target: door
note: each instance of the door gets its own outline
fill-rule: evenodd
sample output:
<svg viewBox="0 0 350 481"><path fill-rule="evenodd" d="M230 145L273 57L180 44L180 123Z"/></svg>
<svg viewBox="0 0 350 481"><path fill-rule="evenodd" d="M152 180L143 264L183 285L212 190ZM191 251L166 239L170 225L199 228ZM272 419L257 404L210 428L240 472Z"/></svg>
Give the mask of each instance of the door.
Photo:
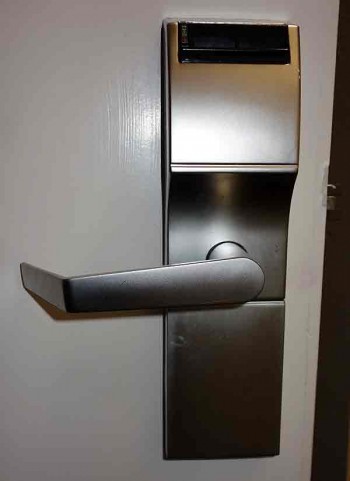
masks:
<svg viewBox="0 0 350 481"><path fill-rule="evenodd" d="M15 2L4 0L0 6L1 70L1 239L0 430L0 477L2 481L123 480L141 481L172 480L308 481L310 474L313 414L316 373L325 212L324 191L330 144L338 1L294 0L249 1L240 4L227 0L216 2L163 2L159 0L121 2L66 0L51 3L34 0ZM63 315L23 291L18 266L23 259L65 274L101 272L155 266L161 263L160 84L160 28L163 17L188 16L281 20L301 25L302 110L300 170L294 193L290 223L282 413L281 453L278 457L247 460L199 461L163 461L162 456L162 317L154 312L102 315Z"/></svg>
<svg viewBox="0 0 350 481"><path fill-rule="evenodd" d="M350 266L349 246L350 238L349 218L350 212L350 198L348 186L350 171L348 160L348 135L350 124L350 99L349 94L350 72L349 66L350 42L350 33L348 29L350 18L350 2L342 0L340 6L333 118L331 156L329 175L329 202L326 225L325 259L324 268L321 319L316 401L312 474L312 481L341 481L350 480L350 448L349 439L350 390L349 375L350 355L349 351L350 331L349 315L350 307L347 279Z"/></svg>

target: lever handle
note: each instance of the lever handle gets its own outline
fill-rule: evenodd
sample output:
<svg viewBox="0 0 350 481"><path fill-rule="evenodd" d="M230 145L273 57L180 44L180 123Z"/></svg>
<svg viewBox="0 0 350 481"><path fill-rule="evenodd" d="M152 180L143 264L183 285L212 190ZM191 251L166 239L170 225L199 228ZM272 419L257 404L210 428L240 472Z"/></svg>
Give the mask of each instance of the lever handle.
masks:
<svg viewBox="0 0 350 481"><path fill-rule="evenodd" d="M264 283L264 274L259 265L251 259L242 257L179 264L147 269L82 276L64 277L26 263L21 263L21 274L24 287L48 302L67 312L87 312L162 308L242 303L254 299L262 290Z"/></svg>

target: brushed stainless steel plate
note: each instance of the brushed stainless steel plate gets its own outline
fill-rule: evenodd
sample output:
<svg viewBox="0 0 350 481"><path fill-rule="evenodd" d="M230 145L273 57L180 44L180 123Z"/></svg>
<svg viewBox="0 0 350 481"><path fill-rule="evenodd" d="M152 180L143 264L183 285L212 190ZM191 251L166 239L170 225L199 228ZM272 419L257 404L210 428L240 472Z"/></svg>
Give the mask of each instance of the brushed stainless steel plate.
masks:
<svg viewBox="0 0 350 481"><path fill-rule="evenodd" d="M299 31L296 25L274 24L285 35L284 44L289 53L283 60L260 62L256 51L237 51L247 40L243 34L235 44L234 32L248 31L244 22L233 28L234 22L203 20L169 20L163 24L163 116L164 263L178 263L204 260L214 245L232 242L245 249L247 255L259 264L265 274L265 286L254 302L233 306L205 309L169 310L165 317L164 392L165 458L170 459L202 459L271 456L279 453L279 443L283 358L284 309L289 211L299 160L300 88ZM225 28L228 36L217 34L221 26ZM269 41L261 43L261 51L266 52ZM253 54L254 62L249 62L248 56ZM216 27L202 26L207 23Z"/></svg>
<svg viewBox="0 0 350 481"><path fill-rule="evenodd" d="M169 79L169 122L171 142L170 151L170 162L176 164L298 164L300 102L299 31L296 25L288 25L291 61L285 65L273 65L205 63L180 63L178 57L178 22L168 21L166 38Z"/></svg>
<svg viewBox="0 0 350 481"><path fill-rule="evenodd" d="M170 264L185 262L204 260L212 246L224 241L233 241L243 246L247 251L249 256L261 266L265 275L265 286L258 298L262 300L283 300L285 295L285 287L288 223L291 197L293 191L296 174L286 173L175 173L171 174L168 210L168 248Z"/></svg>
<svg viewBox="0 0 350 481"><path fill-rule="evenodd" d="M169 311L166 324L165 349L165 369L164 373L166 385L165 398L165 457L169 459L224 458L270 456L279 454L283 346L284 326L284 302L253 302L235 307L199 310Z"/></svg>

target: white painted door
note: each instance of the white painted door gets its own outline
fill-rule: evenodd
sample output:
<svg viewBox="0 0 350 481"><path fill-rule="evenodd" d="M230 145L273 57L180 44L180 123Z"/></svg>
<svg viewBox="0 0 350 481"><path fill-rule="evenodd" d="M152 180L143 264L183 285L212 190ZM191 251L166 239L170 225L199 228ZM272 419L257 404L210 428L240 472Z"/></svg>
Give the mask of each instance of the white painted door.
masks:
<svg viewBox="0 0 350 481"><path fill-rule="evenodd" d="M59 0L2 0L0 6L1 87L0 92L1 167L0 192L1 205L0 434L0 481L8 481L308 481L310 468L325 216L324 189L329 157L338 0L219 0L212 2L205 0ZM160 121L160 29L162 17L189 16L281 20L301 25L302 88L301 165L292 207L289 254L282 421L281 455L275 458L213 461L162 461L162 333L160 316L133 313L104 316L83 315L70 319L36 302L23 290L19 273L19 261L27 261L67 275L159 265L161 261Z"/></svg>

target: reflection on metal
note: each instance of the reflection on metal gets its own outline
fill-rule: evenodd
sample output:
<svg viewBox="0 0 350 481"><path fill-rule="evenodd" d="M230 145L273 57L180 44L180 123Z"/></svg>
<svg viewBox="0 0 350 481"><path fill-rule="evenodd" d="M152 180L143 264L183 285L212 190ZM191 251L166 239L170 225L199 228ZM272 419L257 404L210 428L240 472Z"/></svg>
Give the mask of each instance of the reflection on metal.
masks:
<svg viewBox="0 0 350 481"><path fill-rule="evenodd" d="M169 219L169 264L204 260L212 246L224 241L232 241L244 247L252 258L261 266L265 275L265 285L259 296L259 300L284 300L285 287L288 222L291 198L296 175L292 174L238 173L192 174L171 174L168 211Z"/></svg>
<svg viewBox="0 0 350 481"><path fill-rule="evenodd" d="M111 311L133 309L151 309L173 307L211 305L246 302L255 298L262 290L264 283L264 275L259 265L239 252L230 252L231 258L227 259L202 261L155 268L84 276L64 277L25 263L21 264L21 270L24 286L31 291L60 309L69 312L86 312Z"/></svg>
<svg viewBox="0 0 350 481"><path fill-rule="evenodd" d="M300 112L298 27L292 25L288 26L291 60L289 64L268 65L219 63L179 63L178 58L178 23L170 20L166 27L169 85L169 120L171 143L169 155L171 164L298 164L299 138L299 120Z"/></svg>
<svg viewBox="0 0 350 481"><path fill-rule="evenodd" d="M289 60L276 62L266 49L272 37L264 43L260 51L245 48L249 42L244 36L236 42L235 35L244 29L227 28L231 35L210 35L234 23L216 23L217 29L203 27L206 21L195 22L201 26L191 31L205 33L199 38L189 39L183 26L192 22L181 21L181 36L178 36L178 22L171 20L164 23L163 56L164 207L164 260L169 263L191 262L239 252L260 264L265 276L265 286L256 299L260 302L215 309L169 310L165 318L165 350L164 395L165 457L169 459L220 458L271 456L279 453L279 448L287 243L290 202L298 169L300 106L300 83L298 29L294 24L283 28L288 34L290 56L275 54ZM261 50L268 61L262 62ZM184 44L187 50L178 54Z"/></svg>
<svg viewBox="0 0 350 481"><path fill-rule="evenodd" d="M181 164L171 163L171 172L176 173L184 172L185 173L194 172L221 173L219 172L228 173L242 172L280 173L296 173L298 169L298 166L293 164L290 165L286 164L268 164L264 165L252 164L215 164L217 163L209 164Z"/></svg>
<svg viewBox="0 0 350 481"><path fill-rule="evenodd" d="M278 302L249 303L235 307L199 310L173 310L168 313L167 328L167 344L165 374L167 393L165 400L166 429L165 434L165 452L168 459L219 458L269 456L279 454L281 394L284 324L284 301Z"/></svg>

